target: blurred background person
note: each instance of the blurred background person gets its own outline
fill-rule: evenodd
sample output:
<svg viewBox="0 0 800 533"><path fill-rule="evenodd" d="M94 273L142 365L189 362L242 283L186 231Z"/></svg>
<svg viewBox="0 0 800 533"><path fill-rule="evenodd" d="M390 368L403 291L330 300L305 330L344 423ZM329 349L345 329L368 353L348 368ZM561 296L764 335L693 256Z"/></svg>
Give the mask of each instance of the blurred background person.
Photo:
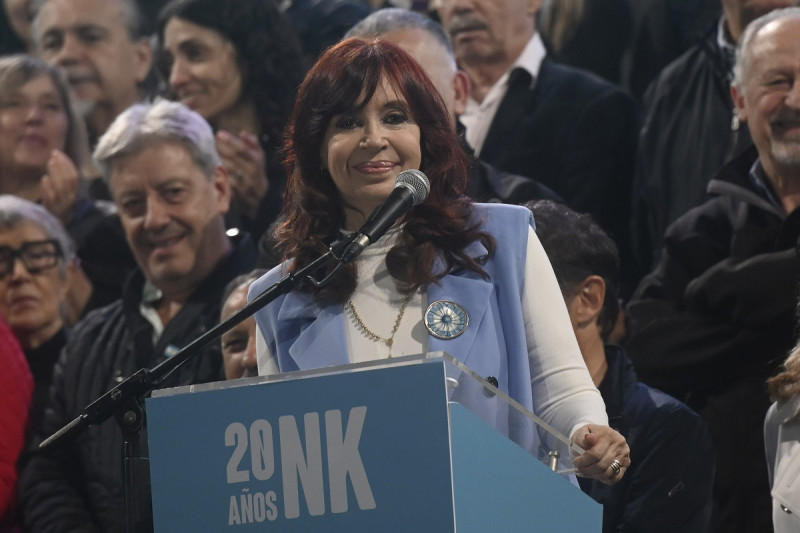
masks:
<svg viewBox="0 0 800 533"><path fill-rule="evenodd" d="M85 284L77 266L74 246L69 236L56 218L40 205L9 195L0 195L0 314L8 324L25 352L34 379L35 387L30 419L30 431L35 431L42 419L52 379L53 368L67 339L67 324L65 319L70 303L70 292L91 290L91 286Z"/></svg>
<svg viewBox="0 0 800 533"><path fill-rule="evenodd" d="M281 8L290 20L301 42L304 55L313 62L325 49L339 41L352 26L369 14L372 9L362 0L282 0L280 4Z"/></svg>
<svg viewBox="0 0 800 533"><path fill-rule="evenodd" d="M791 351L780 372L766 382L773 402L766 415L764 429L765 446L772 499L772 519L775 533L794 533L800 530L800 344Z"/></svg>
<svg viewBox="0 0 800 533"><path fill-rule="evenodd" d="M83 301L70 300L69 321L73 322L87 310L109 303L119 296L124 279L134 268L134 262L118 223L115 206L110 202L90 199L81 170L89 155L83 123L73 110L66 85L58 70L36 58L24 54L0 58L0 194L11 194L35 202L39 202L61 221L73 240L84 271L92 283L91 300Z"/></svg>
<svg viewBox="0 0 800 533"><path fill-rule="evenodd" d="M295 272L326 252L330 243L359 228L371 213L389 197L402 170L419 169L430 177L431 195L346 267L331 273L330 283L320 287L305 280L296 290L280 296L255 314L265 342L258 355L260 375L446 350L482 375L496 377L499 387L527 408L535 412L587 451L574 460L583 473L608 483L618 482L631 461L622 435L608 427L603 403L583 364L550 266L532 228L532 215L523 207L498 204L475 204L464 194L468 163L441 97L418 63L392 42L351 38L327 50L306 77L298 93L287 141L289 183L282 222L276 234L286 261L252 284L250 294L255 295L289 271ZM500 432L514 433L502 409L485 414ZM474 395L483 393L466 385L453 396L474 407ZM323 276L335 268L330 264L315 275Z"/></svg>
<svg viewBox="0 0 800 533"><path fill-rule="evenodd" d="M76 108L85 121L91 147L95 145L97 140L120 113L131 105L154 95L157 89L157 81L153 69L153 50L146 24L136 0L33 0L33 36L37 53L44 60L62 70L69 85ZM93 182L102 189L103 181ZM94 173L91 178L99 177L99 173ZM107 190L98 194L107 194Z"/></svg>
<svg viewBox="0 0 800 533"><path fill-rule="evenodd" d="M721 0L722 13L702 39L664 68L647 89L642 102L643 121L639 136L637 168L633 186L632 239L636 258L645 273L658 261L665 231L673 221L708 198L710 182L723 166L752 146L747 123L738 119L730 90L735 60L736 47L747 25L758 17L778 8L798 5L798 0Z"/></svg>
<svg viewBox="0 0 800 533"><path fill-rule="evenodd" d="M712 511L712 492L714 473L714 448L706 425L698 415L678 400L640 382L623 347L609 343L609 337L615 326L618 313L619 259L615 242L587 215L577 213L565 206L548 201L528 203L536 222L536 231L552 265L566 304L579 347L594 383L602 394L611 426L626 437L634 460L624 479L612 487L591 479L579 478L580 487L603 506L603 532L608 533L628 531L704 533L710 531Z"/></svg>
<svg viewBox="0 0 800 533"><path fill-rule="evenodd" d="M470 166L466 192L474 201L487 202L523 203L532 199L550 199L562 202L561 197L548 187L532 178L502 171L475 157L464 138L464 128L457 118L465 111L469 95L470 81L466 74L457 68L454 51L448 35L440 24L428 16L418 12L399 8L385 8L376 10L357 24L347 32L346 37L378 38L388 40L396 44L408 53L420 64L436 87L462 140L462 144L470 156Z"/></svg>
<svg viewBox="0 0 800 533"><path fill-rule="evenodd" d="M0 9L0 56L17 53L33 53L33 48L31 22L32 17L31 0L3 0Z"/></svg>
<svg viewBox="0 0 800 533"><path fill-rule="evenodd" d="M221 337L221 346L225 376L227 380L258 375L256 351L256 334L257 328L255 320L252 316L225 332ZM251 283L267 272L262 269L258 269L236 277L227 284L223 292L221 314L220 321L224 321L243 308L247 303L247 295Z"/></svg>
<svg viewBox="0 0 800 533"><path fill-rule="evenodd" d="M57 70L38 59L24 54L0 58L0 191L41 203L69 227L82 223L91 205L78 168L89 154L83 126L74 114L65 83Z"/></svg>
<svg viewBox="0 0 800 533"><path fill-rule="evenodd" d="M630 195L635 162L638 120L635 102L617 86L589 72L557 63L548 54L536 26L536 17L544 0L438 0L436 4L439 16L452 41L459 67L469 76L470 97L460 118L466 129L466 139L477 157L504 171L535 178L559 194L570 207L578 211L591 213L619 246L623 264L623 296L629 294L638 276L630 259Z"/></svg>
<svg viewBox="0 0 800 533"><path fill-rule="evenodd" d="M17 468L18 460L24 448L28 423L33 382L24 354L18 342L4 320L0 316L0 392L0 531L14 533L22 530L17 528L17 519L16 515L17 499L16 495L18 474Z"/></svg>
<svg viewBox="0 0 800 533"><path fill-rule="evenodd" d="M215 131L217 150L230 177L234 196L232 211L226 219L229 227L245 228L257 240L279 213L285 184L285 177L279 152L283 137L283 129L291 111L296 90L305 72L298 40L288 20L280 13L275 0L240 0L233 2L221 2L217 0L175 0L165 6L159 16L158 35L163 51L162 73L168 82L170 95L204 117Z"/></svg>
<svg viewBox="0 0 800 533"><path fill-rule="evenodd" d="M800 285L800 208L800 137L797 130L800 104L797 69L800 46L800 7L776 9L749 24L740 40L731 90L738 120L747 122L755 146L725 165L709 184L710 198L676 220L667 230L659 263L639 284L627 307L627 349L641 379L683 401L703 417L714 440L716 455L714 528L721 533L733 531L760 533L771 528L771 497L764 456L763 423L770 402L765 385L795 343L797 292Z"/></svg>
<svg viewBox="0 0 800 533"><path fill-rule="evenodd" d="M541 10L537 19L537 27L550 54L556 61L590 71L617 85L622 83L622 59L629 47L633 32L632 0L544 0Z"/></svg>

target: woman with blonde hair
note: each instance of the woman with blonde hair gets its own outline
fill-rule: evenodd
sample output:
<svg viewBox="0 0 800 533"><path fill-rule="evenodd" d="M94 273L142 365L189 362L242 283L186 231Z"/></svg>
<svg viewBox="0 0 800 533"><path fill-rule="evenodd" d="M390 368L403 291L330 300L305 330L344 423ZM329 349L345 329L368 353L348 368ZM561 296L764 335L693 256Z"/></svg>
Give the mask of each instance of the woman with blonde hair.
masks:
<svg viewBox="0 0 800 533"><path fill-rule="evenodd" d="M784 533L800 531L800 344L797 345L784 363L782 372L768 380L767 385L773 403L767 413L764 427L765 445L773 505L773 522L775 533Z"/></svg>

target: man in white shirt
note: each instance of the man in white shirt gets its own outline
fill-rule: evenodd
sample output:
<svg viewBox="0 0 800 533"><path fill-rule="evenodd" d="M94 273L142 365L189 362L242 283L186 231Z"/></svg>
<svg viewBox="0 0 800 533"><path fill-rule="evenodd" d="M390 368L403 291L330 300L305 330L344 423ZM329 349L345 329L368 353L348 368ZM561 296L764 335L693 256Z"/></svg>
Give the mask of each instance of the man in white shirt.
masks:
<svg viewBox="0 0 800 533"><path fill-rule="evenodd" d="M635 276L624 268L629 264L629 223L631 182L634 169L638 123L634 101L615 86L587 72L558 64L548 59L544 45L536 32L535 17L543 0L438 0L436 5L440 19L451 37L459 66L469 76L471 91L466 110L460 117L467 130L467 139L478 157L502 170L528 176L534 176L561 196L575 211L591 213L618 244L622 252L624 280L632 280Z"/></svg>

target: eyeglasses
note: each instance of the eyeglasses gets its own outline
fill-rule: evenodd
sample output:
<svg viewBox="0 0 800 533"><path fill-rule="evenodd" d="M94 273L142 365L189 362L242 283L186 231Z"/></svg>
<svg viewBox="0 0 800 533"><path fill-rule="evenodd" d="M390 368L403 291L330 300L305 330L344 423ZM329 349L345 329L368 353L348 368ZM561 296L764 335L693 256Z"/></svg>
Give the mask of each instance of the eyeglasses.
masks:
<svg viewBox="0 0 800 533"><path fill-rule="evenodd" d="M8 246L0 246L0 279L4 278L13 272L15 260L19 258L27 269L32 274L37 274L56 267L63 255L59 241L52 239L47 240L31 241L24 243L21 247L14 249Z"/></svg>

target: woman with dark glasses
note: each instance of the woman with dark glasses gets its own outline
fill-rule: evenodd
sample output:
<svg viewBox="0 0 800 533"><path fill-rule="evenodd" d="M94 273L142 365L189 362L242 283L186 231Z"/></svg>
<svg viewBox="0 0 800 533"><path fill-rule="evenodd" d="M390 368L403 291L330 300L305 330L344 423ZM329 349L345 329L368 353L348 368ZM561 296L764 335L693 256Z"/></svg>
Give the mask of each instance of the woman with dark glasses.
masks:
<svg viewBox="0 0 800 533"><path fill-rule="evenodd" d="M62 225L50 212L40 205L11 195L0 195L0 315L7 322L23 349L34 377L35 387L30 419L29 430L35 430L42 416L49 388L53 366L66 339L66 313L75 314L88 300L92 289L75 260L74 245Z"/></svg>

